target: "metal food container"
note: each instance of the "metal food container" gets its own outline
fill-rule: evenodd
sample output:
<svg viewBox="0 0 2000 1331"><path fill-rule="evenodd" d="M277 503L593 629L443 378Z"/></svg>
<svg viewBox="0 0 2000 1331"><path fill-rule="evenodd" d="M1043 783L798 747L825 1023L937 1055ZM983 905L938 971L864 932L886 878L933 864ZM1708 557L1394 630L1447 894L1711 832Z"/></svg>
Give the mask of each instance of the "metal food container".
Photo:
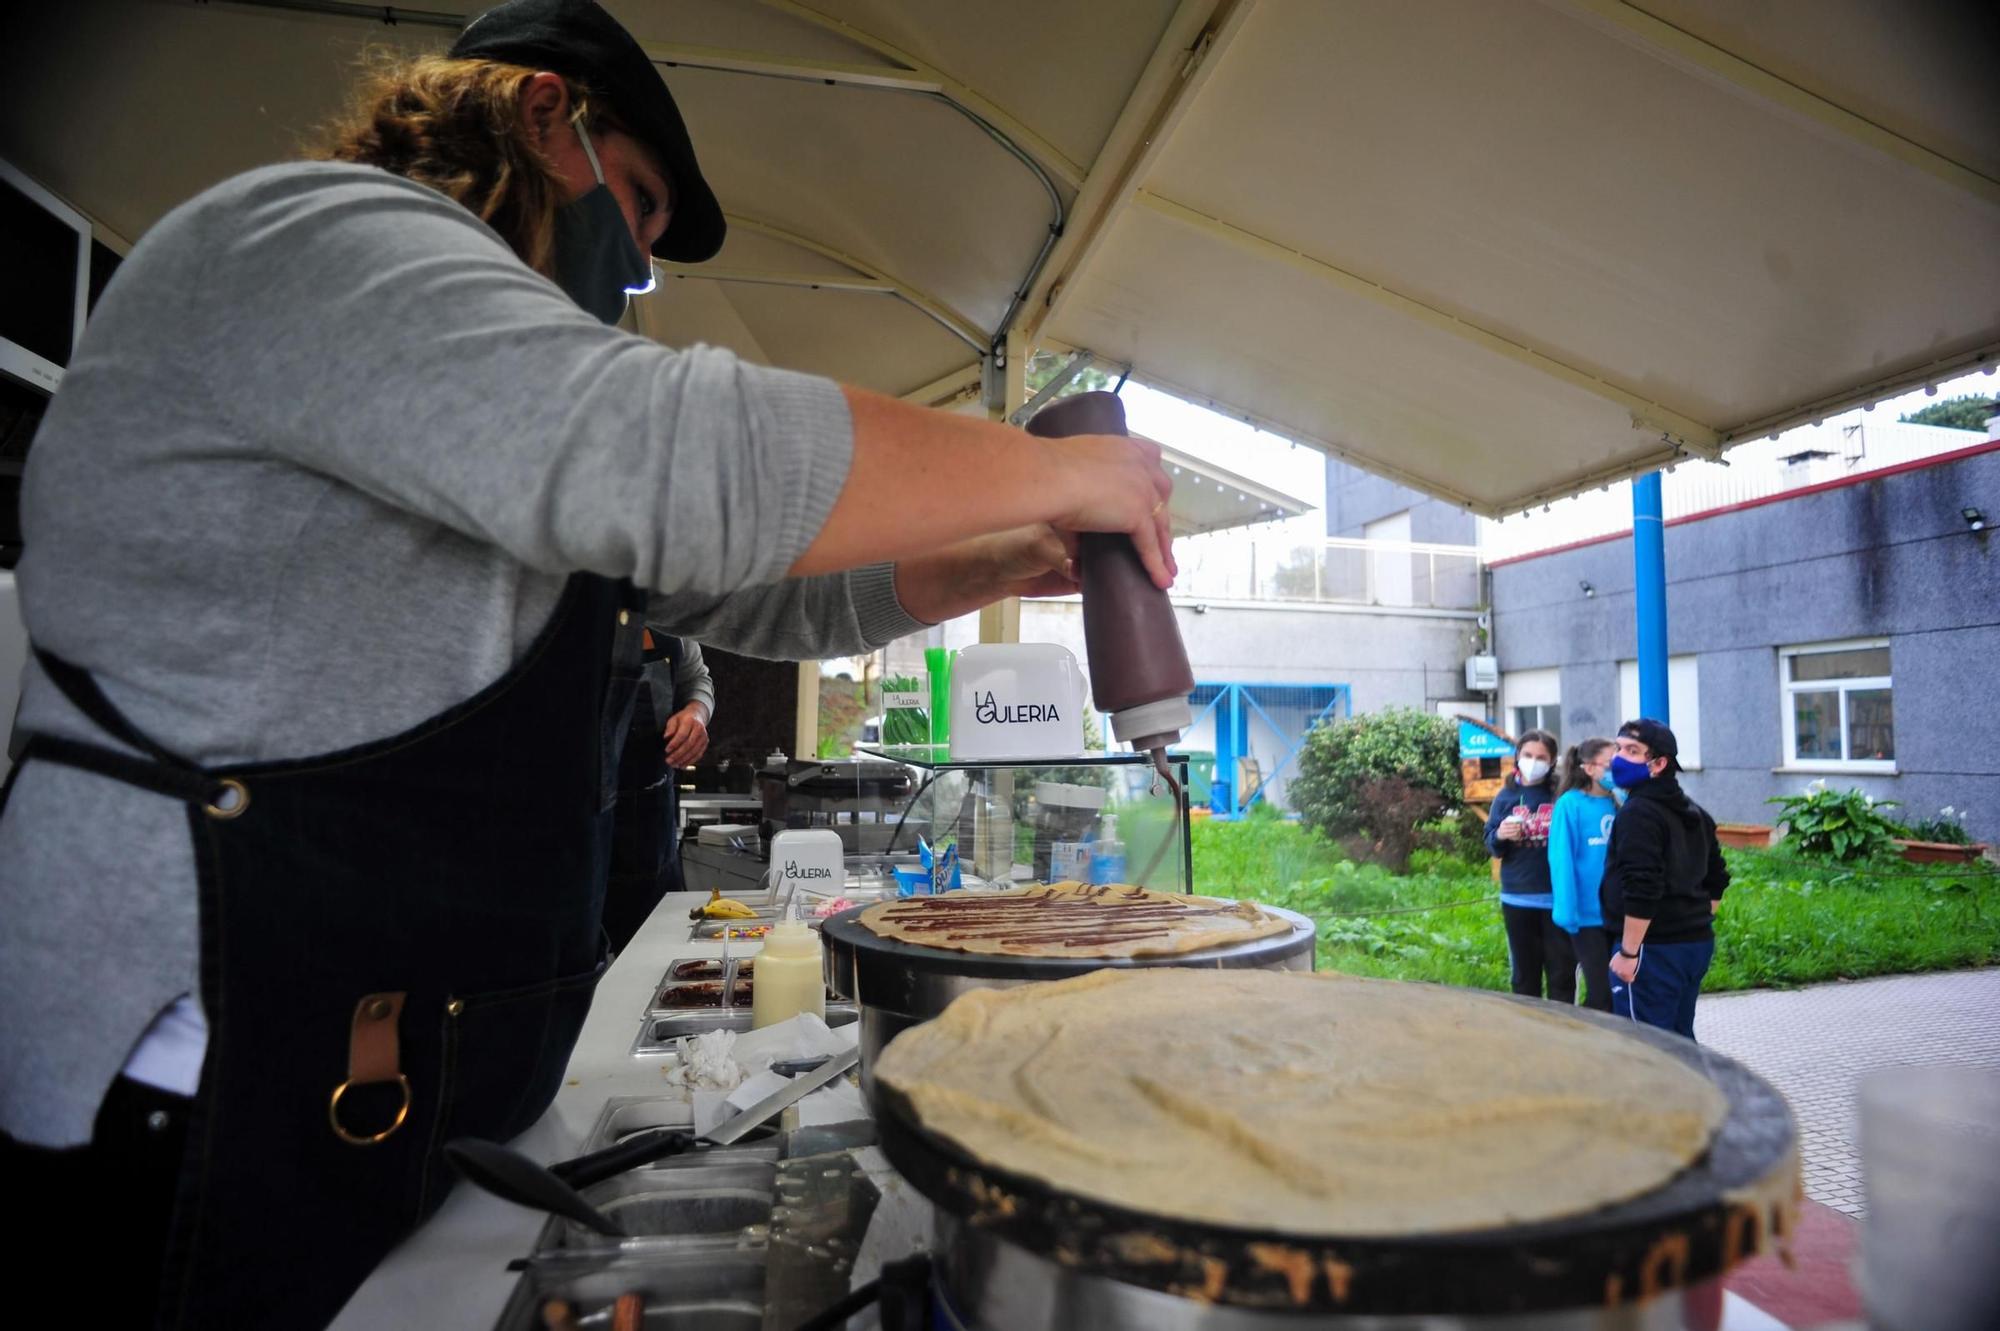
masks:
<svg viewBox="0 0 2000 1331"><path fill-rule="evenodd" d="M631 1052L638 1056L670 1055L676 1052L680 1040L716 1030L726 1030L739 1034L752 1030L753 1014L748 1007L726 1010L687 1010L675 1012L649 1012L643 1021ZM828 1003L823 1017L829 1027L837 1027L854 1023L859 1017L858 1009L852 1003Z"/></svg>

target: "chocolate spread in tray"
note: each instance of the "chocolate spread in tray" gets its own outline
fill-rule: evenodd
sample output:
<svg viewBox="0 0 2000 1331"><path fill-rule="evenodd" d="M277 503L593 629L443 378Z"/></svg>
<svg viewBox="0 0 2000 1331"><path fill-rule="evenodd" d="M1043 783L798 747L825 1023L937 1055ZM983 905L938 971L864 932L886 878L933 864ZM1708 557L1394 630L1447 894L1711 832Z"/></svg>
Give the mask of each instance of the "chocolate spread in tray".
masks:
<svg viewBox="0 0 2000 1331"><path fill-rule="evenodd" d="M1231 906L1163 901L1139 888L1101 885L1059 895L1048 890L1018 896L960 895L915 899L896 903L882 919L909 934L932 935L947 945L978 939L1009 946L1094 946L1169 935L1183 921L1232 913Z"/></svg>

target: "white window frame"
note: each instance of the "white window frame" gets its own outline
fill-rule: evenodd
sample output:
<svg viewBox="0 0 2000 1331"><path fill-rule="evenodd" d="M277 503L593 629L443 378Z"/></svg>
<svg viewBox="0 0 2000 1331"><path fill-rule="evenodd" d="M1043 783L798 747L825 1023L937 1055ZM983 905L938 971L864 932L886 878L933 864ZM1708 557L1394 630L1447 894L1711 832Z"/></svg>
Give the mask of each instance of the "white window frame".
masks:
<svg viewBox="0 0 2000 1331"><path fill-rule="evenodd" d="M1560 684L1560 666L1507 671L1501 677L1500 698L1500 725L1512 735L1515 709L1527 707L1561 707Z"/></svg>
<svg viewBox="0 0 2000 1331"><path fill-rule="evenodd" d="M1779 648L1777 661L1781 711L1782 745L1782 765L1775 770L1782 772L1855 773L1894 774L1898 771L1895 759L1801 759L1797 756L1794 693L1837 691L1840 700L1839 733L1843 752L1849 742L1848 693L1853 690L1888 689L1893 694L1894 665L1891 640L1886 637L1806 644ZM1790 663L1795 657L1863 649L1883 649L1892 651L1891 673L1885 676L1793 682Z"/></svg>
<svg viewBox="0 0 2000 1331"><path fill-rule="evenodd" d="M1668 682L1670 725L1679 744L1678 760L1683 770L1703 771L1702 757L1699 653L1670 656L1668 664ZM1639 701L1638 664L1635 659L1619 660L1619 724L1641 716Z"/></svg>

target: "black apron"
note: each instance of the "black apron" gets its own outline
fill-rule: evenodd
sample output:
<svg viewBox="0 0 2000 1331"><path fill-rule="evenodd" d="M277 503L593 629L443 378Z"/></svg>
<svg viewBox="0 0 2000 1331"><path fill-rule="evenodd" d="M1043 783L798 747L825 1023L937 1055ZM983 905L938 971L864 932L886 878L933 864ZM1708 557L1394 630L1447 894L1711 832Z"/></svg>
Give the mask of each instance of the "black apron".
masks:
<svg viewBox="0 0 2000 1331"><path fill-rule="evenodd" d="M675 692L666 717L659 713L650 679L640 683L620 763L611 862L604 913L604 926L611 950L620 952L668 892L684 891L679 858L678 773L665 764L664 724L683 701ZM655 646L645 651L645 664L663 663L670 674L678 670L681 654L680 638L662 634L654 636Z"/></svg>
<svg viewBox="0 0 2000 1331"><path fill-rule="evenodd" d="M439 1205L452 1180L438 1148L461 1134L504 1141L531 1126L552 1101L605 962L600 922L618 758L639 684L643 597L625 583L582 574L572 576L550 621L514 669L477 695L396 737L306 760L200 769L153 744L120 715L86 672L38 652L51 678L99 727L150 756L147 760L42 734L31 738L21 758L73 765L186 800L200 880L201 997L210 1032L168 1242L158 1324L178 1328L318 1327L330 1320L383 1256Z"/></svg>

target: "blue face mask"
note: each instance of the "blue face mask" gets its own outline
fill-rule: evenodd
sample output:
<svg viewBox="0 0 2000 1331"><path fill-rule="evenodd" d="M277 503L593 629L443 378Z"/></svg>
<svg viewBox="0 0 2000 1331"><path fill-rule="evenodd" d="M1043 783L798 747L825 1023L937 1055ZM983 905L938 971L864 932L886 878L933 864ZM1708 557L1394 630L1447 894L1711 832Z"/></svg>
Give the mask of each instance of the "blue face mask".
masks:
<svg viewBox="0 0 2000 1331"><path fill-rule="evenodd" d="M555 281L581 308L606 324L616 324L625 312L628 296L652 291L655 281L651 263L635 243L616 199L606 185L593 145L580 124L576 129L598 185L556 210L554 249Z"/></svg>
<svg viewBox="0 0 2000 1331"><path fill-rule="evenodd" d="M1650 779L1651 773L1648 764L1631 760L1621 755L1612 757L1609 769L1611 780L1616 787L1628 789L1636 786Z"/></svg>
<svg viewBox="0 0 2000 1331"><path fill-rule="evenodd" d="M1596 776L1596 784L1607 792L1617 790L1617 784L1613 777L1611 768L1608 766Z"/></svg>

